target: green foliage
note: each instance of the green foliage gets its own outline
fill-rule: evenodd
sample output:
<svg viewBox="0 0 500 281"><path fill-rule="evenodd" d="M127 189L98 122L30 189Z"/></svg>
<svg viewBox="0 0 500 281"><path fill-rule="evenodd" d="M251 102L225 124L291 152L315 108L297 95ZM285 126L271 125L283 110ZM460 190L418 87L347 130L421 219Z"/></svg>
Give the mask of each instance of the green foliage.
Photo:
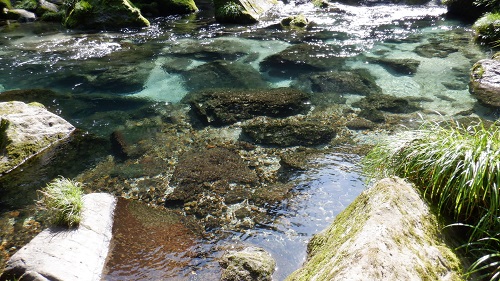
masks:
<svg viewBox="0 0 500 281"><path fill-rule="evenodd" d="M486 43L491 43L500 40L500 13L487 13L481 17L476 21L472 27L475 33L475 37L478 41Z"/></svg>
<svg viewBox="0 0 500 281"><path fill-rule="evenodd" d="M63 177L53 179L45 188L40 191L41 197L37 203L40 209L45 210L51 223L56 225L72 227L78 225L81 220L83 205L82 194L83 196L82 184Z"/></svg>
<svg viewBox="0 0 500 281"><path fill-rule="evenodd" d="M407 178L423 189L425 195L435 203L441 214L453 217L459 223L454 225L470 226L469 241L464 247L478 259L470 269L470 274L479 272L492 280L500 279L500 206L500 129L497 123L487 127L482 123L465 127L459 124L448 123L443 126L436 123L427 124L412 137L400 139L399 143L387 143L379 145L372 150L363 161L365 172L374 177L383 177L389 175L395 175Z"/></svg>
<svg viewBox="0 0 500 281"><path fill-rule="evenodd" d="M229 1L216 10L216 16L217 18L230 19L236 19L242 16L243 13L242 6L232 1Z"/></svg>
<svg viewBox="0 0 500 281"><path fill-rule="evenodd" d="M12 8L11 1L9 0L0 0L0 14L1 12L4 8L10 9Z"/></svg>
<svg viewBox="0 0 500 281"><path fill-rule="evenodd" d="M21 9L22 9L34 12L37 9L38 5L37 1L35 0L24 0L15 5L16 8Z"/></svg>
<svg viewBox="0 0 500 281"><path fill-rule="evenodd" d="M479 6L483 6L495 9L498 9L500 6L500 0L475 0L474 3L475 5Z"/></svg>

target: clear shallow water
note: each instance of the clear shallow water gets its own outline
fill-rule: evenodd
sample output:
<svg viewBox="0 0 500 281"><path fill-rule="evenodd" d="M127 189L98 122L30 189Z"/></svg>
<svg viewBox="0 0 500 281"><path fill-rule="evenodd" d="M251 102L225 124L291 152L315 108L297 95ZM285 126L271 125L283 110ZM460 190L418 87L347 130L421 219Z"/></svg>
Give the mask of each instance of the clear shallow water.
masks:
<svg viewBox="0 0 500 281"><path fill-rule="evenodd" d="M488 56L488 50L483 50L470 42L472 35L469 27L444 18L445 8L441 6L402 6L388 5L368 7L352 7L338 4L340 11L324 12L310 4L296 5L292 3L277 8L260 23L249 26L221 25L216 23L204 12L184 17L173 17L154 20L152 26L146 29L88 33L64 30L57 26L39 23L28 24L12 30L2 30L0 34L0 90L46 88L68 95L68 98L47 98L49 107L80 128L105 139L109 138L110 133L151 113L150 109L178 103L190 91L195 78L189 73L215 61L250 66L270 88L294 85L300 75L309 75L309 70L298 70L299 74L280 76L261 69L261 64L267 57L300 43L329 48L330 52L308 53L309 57L322 59L330 56L344 58L343 70L366 69L376 80L383 93L399 97L417 98L422 115L435 116L436 112L448 117L466 111L496 119L494 114L477 105L468 92L468 72L473 63ZM152 246L141 257L151 255L151 263L129 264L130 268L117 266L108 272L107 279L116 280L128 276L129 280L155 280L159 277L174 280L211 280L220 275L217 259L232 244L256 244L271 252L279 265L274 279L282 280L305 260L305 245L312 235L324 229L366 186L357 166L359 159L355 155L329 154L312 161L313 168L293 176L295 196L270 211L275 218L271 225L259 225L243 232L229 232L221 239L204 240L195 235L189 238L188 244L165 250ZM59 174L72 178L105 156L109 145L96 142L101 151L86 147L74 149L88 151L85 156L78 155L67 158L76 162L70 169L34 174L38 180L18 179L24 190L34 190ZM414 59L420 62L415 75L400 75L370 60L374 58ZM316 24L306 31L284 30L276 26L284 16L302 13ZM358 95L344 95L349 106L363 97ZM158 256L175 261L168 269L157 260ZM245 80L236 80L233 86L244 86ZM3 188L14 182L9 179L0 183ZM141 266L145 269L135 275L129 274ZM167 238L160 232L155 236L162 241ZM85 165L79 165L78 159L85 159ZM145 249L131 247L139 252ZM64 162L60 167L71 164Z"/></svg>

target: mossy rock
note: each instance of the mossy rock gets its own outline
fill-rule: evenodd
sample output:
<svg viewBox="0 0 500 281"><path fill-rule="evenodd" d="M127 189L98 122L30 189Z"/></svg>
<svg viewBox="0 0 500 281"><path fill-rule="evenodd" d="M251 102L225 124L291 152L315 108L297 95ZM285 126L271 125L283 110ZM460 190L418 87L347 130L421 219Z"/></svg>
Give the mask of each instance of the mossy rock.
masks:
<svg viewBox="0 0 500 281"><path fill-rule="evenodd" d="M407 280L463 280L461 276L463 270L461 262L452 249L445 242L441 232L442 226L427 204L413 186L398 178L388 178L380 181L357 197L349 206L336 217L334 222L325 230L313 237L308 245L308 259L303 267L289 276L286 280Z"/></svg>
<svg viewBox="0 0 500 281"><path fill-rule="evenodd" d="M198 8L193 0L134 0L133 2L141 11L144 15L151 16L164 16L182 14L189 14L198 11Z"/></svg>
<svg viewBox="0 0 500 281"><path fill-rule="evenodd" d="M500 13L487 13L481 17L473 24L472 28L474 31L475 36L475 40L484 43L495 43L500 40L500 33L498 32L500 29Z"/></svg>
<svg viewBox="0 0 500 281"><path fill-rule="evenodd" d="M80 0L75 3L73 7L69 10L68 15L63 24L68 28L94 29L109 28L144 27L151 25L148 20L142 16L140 10L133 5L129 0L112 0L108 1L88 0Z"/></svg>
<svg viewBox="0 0 500 281"><path fill-rule="evenodd" d="M306 29L309 26L310 22L304 15L300 14L298 15L290 16L284 19L282 19L280 23L282 27L300 30Z"/></svg>
<svg viewBox="0 0 500 281"><path fill-rule="evenodd" d="M500 62L497 57L494 59L489 59L481 60L474 64L471 70L469 88L470 93L475 96L482 105L494 108L500 108L500 77L497 75L500 70Z"/></svg>
<svg viewBox="0 0 500 281"><path fill-rule="evenodd" d="M251 24L257 22L262 14L268 10L273 6L275 1L269 0L214 0L215 17L218 22L224 23L247 24Z"/></svg>
<svg viewBox="0 0 500 281"><path fill-rule="evenodd" d="M412 59L403 59L381 58L372 58L368 61L379 64L386 68L390 71L395 73L399 75L411 75L415 74L420 64L420 61Z"/></svg>

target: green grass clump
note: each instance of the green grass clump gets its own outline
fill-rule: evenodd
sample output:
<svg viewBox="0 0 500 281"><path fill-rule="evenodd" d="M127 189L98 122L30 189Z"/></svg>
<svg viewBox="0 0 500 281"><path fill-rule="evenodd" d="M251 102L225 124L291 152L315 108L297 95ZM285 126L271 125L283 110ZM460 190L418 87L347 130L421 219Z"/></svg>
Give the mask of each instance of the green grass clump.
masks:
<svg viewBox="0 0 500 281"><path fill-rule="evenodd" d="M500 129L497 124L486 126L482 123L465 127L459 124L447 123L443 126L436 123L426 125L414 135L408 138L402 138L397 142L386 143L376 146L366 157L363 162L365 171L374 178L395 175L406 178L414 183L423 190L424 195L434 204L442 215L454 219L458 225L467 226L472 230L468 234L468 242L463 246L467 251L478 258L471 268L471 272L488 270L486 274L493 280L500 279L500 213Z"/></svg>
<svg viewBox="0 0 500 281"><path fill-rule="evenodd" d="M242 16L243 12L243 7L237 3L235 2L229 1L219 8L216 11L218 18L229 19L236 19Z"/></svg>
<svg viewBox="0 0 500 281"><path fill-rule="evenodd" d="M83 201L82 197L83 195L83 189L82 191L83 184L61 177L53 180L44 188L40 191L41 197L37 203L40 208L46 211L50 223L55 225L73 227L79 225L82 217Z"/></svg>
<svg viewBox="0 0 500 281"><path fill-rule="evenodd" d="M475 39L481 42L488 43L498 43L498 40L500 40L500 13L496 12L492 13L486 13L473 24L472 28L475 34Z"/></svg>

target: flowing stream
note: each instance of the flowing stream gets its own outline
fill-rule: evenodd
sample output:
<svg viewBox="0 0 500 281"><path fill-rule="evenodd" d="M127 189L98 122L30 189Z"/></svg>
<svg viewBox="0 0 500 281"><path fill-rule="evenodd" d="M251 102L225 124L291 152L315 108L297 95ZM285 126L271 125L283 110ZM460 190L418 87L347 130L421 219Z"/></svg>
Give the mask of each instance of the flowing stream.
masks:
<svg viewBox="0 0 500 281"><path fill-rule="evenodd" d="M246 26L217 24L208 10L192 15L153 19L151 27L139 30L84 32L66 30L57 25L44 23L24 24L16 28L0 27L0 91L37 88L50 89L64 95L55 97L48 95L40 97L46 107L62 116L81 130L84 137L95 136L108 139L111 132L152 112L138 109L177 105L187 93L211 86L213 76L199 75L197 71L212 62L245 65L241 73L232 73L236 78L231 82L234 87L252 87L248 66L258 73L263 81L272 88L295 86L311 74L310 67L332 58L341 58L344 70L365 70L373 76L382 93L415 101L421 107L420 116L481 116L494 119L496 113L478 105L468 91L469 70L475 62L489 56L489 51L472 43L472 33L469 25L444 18L446 7L434 4L420 6L390 5L359 7L336 4L336 9L324 10L307 3L281 4L257 24ZM241 231L226 230L221 237L202 237L194 234L180 241L167 238L185 234L169 230L166 234L155 226L143 226L144 232L132 227L141 224L124 211L121 223L124 231L137 236L146 235L147 239L128 249L116 244L114 258L108 265L104 280L216 280L220 275L218 260L224 251L238 244L253 244L264 248L271 253L277 262L274 280L282 280L306 260L306 242L316 233L327 227L339 213L367 186L358 166L360 157L353 154L332 152L309 160L309 169L289 175L294 196L271 208L272 224L258 224ZM34 191L58 175L74 177L105 159L108 152L101 145L81 146L73 143L71 155L55 153L31 163L38 168L14 173L7 178L0 178L0 208L11 213L18 201L27 205L35 198ZM302 43L312 46L304 56L305 63L286 69L265 63L267 58ZM410 75L396 72L375 61L382 59L411 59L419 62L418 69ZM283 17L300 13L314 23L306 30L283 29L278 24ZM347 93L342 96L346 105L350 106L361 99L359 95ZM115 171L126 182L134 171ZM158 214L158 223L162 223L167 215ZM140 134L155 132L155 128L149 127ZM362 133L356 140L370 142ZM59 160L50 166L44 164L53 158ZM133 203L121 202L122 209ZM335 70L333 66L321 71ZM327 97L325 103L333 102Z"/></svg>

